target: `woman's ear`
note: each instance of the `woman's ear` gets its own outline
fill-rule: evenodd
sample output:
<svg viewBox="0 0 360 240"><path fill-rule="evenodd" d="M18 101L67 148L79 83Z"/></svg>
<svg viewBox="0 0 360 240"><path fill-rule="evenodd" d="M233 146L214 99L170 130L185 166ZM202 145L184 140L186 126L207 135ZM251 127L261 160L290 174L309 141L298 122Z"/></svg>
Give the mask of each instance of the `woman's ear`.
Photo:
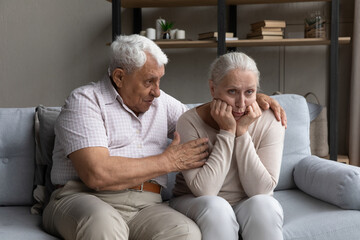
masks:
<svg viewBox="0 0 360 240"><path fill-rule="evenodd" d="M212 81L210 78L209 83L210 92L213 98L214 98L215 92L215 85L213 81L213 79Z"/></svg>
<svg viewBox="0 0 360 240"><path fill-rule="evenodd" d="M121 88L123 83L123 79L125 75L125 73L123 69L117 68L112 72L111 76L112 76L113 83L114 82L117 87L117 88Z"/></svg>

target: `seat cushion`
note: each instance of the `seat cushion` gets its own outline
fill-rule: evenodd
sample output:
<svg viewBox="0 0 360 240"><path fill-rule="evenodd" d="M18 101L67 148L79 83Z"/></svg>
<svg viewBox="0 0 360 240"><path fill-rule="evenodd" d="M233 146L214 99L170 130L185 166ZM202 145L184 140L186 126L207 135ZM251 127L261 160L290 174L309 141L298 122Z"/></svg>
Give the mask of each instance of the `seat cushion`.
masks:
<svg viewBox="0 0 360 240"><path fill-rule="evenodd" d="M0 205L32 205L32 195L35 165L34 120L35 108L0 108Z"/></svg>
<svg viewBox="0 0 360 240"><path fill-rule="evenodd" d="M29 207L0 207L0 239L5 240L11 240L20 239L27 240L25 239L40 240L54 240L58 238L52 236L46 233L41 227L41 216L37 215L31 215Z"/></svg>
<svg viewBox="0 0 360 240"><path fill-rule="evenodd" d="M277 100L284 109L287 116L287 128L285 132L284 146L282 162L279 182L275 190L280 190L296 188L296 186L293 177L294 168L299 161L308 156L311 155L309 134L310 120L308 105L304 97L296 94L282 94L284 95L271 96Z"/></svg>
<svg viewBox="0 0 360 240"><path fill-rule="evenodd" d="M283 208L284 212L284 221L283 230L284 240L337 240L341 239L352 240L358 240L360 235L360 211L352 210L344 210L335 206L314 198L304 193L299 190L294 189L290 190L284 190L275 192L274 197L279 201Z"/></svg>

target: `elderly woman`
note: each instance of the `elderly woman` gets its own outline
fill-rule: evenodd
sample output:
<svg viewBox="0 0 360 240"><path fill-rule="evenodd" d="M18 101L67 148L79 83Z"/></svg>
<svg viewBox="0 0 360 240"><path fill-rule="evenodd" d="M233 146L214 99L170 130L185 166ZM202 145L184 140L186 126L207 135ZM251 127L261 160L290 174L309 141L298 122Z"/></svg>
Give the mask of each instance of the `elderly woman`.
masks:
<svg viewBox="0 0 360 240"><path fill-rule="evenodd" d="M253 59L243 53L233 52L224 55L215 60L211 67L209 85L213 100L188 111L181 116L177 124L177 129L183 142L204 137L209 139L209 155L205 160L205 165L199 168L184 171L178 174L174 191L175 198L171 200L170 205L195 221L202 231L202 238L206 240L214 239L238 239L240 234L244 240L253 239L282 240L283 211L280 204L272 197L273 191L277 184L279 177L282 155L285 128L275 118L273 113L269 110L262 111L256 101L256 95L259 84L259 72Z"/></svg>

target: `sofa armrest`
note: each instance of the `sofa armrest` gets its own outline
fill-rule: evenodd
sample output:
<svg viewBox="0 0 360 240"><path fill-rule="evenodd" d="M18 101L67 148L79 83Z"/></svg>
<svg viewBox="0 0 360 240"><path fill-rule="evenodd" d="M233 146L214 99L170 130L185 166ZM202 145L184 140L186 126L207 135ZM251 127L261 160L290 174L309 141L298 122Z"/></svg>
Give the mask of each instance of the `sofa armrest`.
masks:
<svg viewBox="0 0 360 240"><path fill-rule="evenodd" d="M322 159L315 156L309 156L300 161L295 167L294 172L294 180L297 187L306 193L314 197L337 206L344 209L360 210L360 168L329 160Z"/></svg>

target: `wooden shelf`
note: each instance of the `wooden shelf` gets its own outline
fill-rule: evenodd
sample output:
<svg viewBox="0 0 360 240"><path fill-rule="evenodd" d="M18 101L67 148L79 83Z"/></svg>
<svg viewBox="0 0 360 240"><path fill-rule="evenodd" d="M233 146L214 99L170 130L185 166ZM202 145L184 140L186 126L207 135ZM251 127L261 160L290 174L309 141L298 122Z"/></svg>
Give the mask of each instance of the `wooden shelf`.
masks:
<svg viewBox="0 0 360 240"><path fill-rule="evenodd" d="M217 0L121 0L121 6L125 8L134 8L157 7L176 7L197 6L217 6ZM329 2L332 0L227 0L226 3L228 5L254 4L260 4L281 3L307 2ZM107 0L110 2L112 0Z"/></svg>
<svg viewBox="0 0 360 240"><path fill-rule="evenodd" d="M226 47L239 47L260 46L300 46L323 45L330 45L330 40L326 39L312 38L295 38L293 39L269 40L248 40L250 39L227 41L226 43ZM198 40L190 41L192 40L177 41L157 40L156 43L162 48L217 48L217 41ZM351 41L351 37L339 37L339 44L349 44Z"/></svg>

